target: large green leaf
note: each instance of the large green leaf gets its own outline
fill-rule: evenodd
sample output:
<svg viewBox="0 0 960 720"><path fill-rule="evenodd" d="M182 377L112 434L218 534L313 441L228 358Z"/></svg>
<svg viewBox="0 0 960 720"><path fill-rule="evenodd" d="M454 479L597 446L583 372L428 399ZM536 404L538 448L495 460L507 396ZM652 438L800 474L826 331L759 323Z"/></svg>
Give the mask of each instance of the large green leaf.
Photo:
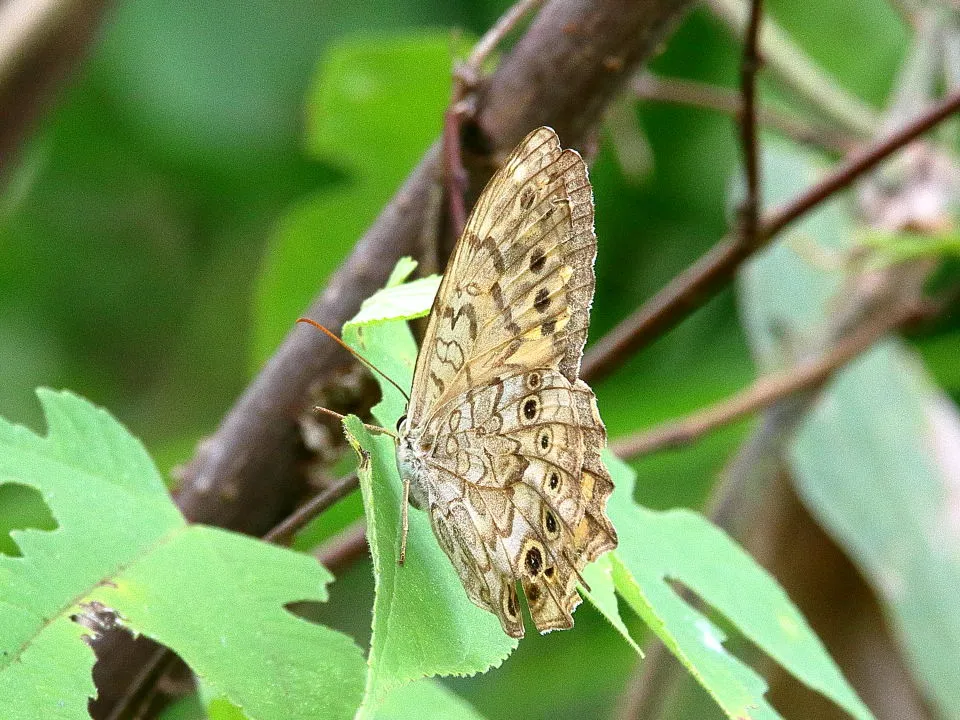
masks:
<svg viewBox="0 0 960 720"><path fill-rule="evenodd" d="M385 435L372 436L356 418L349 418L345 424L365 459L358 470L367 518L368 538L373 559L376 586L371 647L364 710L369 717L392 691L408 682L432 675L471 675L501 664L517 643L504 634L495 616L471 604L453 567L435 540L428 518L421 512L411 508L406 561L402 567L397 564L400 535L401 481L398 474L393 440ZM417 348L404 321L380 322L370 325L346 324L343 339L403 386L410 386ZM405 408L405 400L392 385L382 383L384 398L374 409L374 416L385 427L392 429ZM390 303L405 318L415 306ZM415 302L428 308L431 298L418 297Z"/></svg>
<svg viewBox="0 0 960 720"><path fill-rule="evenodd" d="M0 703L6 718L86 718L88 698L94 691L90 673L94 655L80 637L92 632L71 618L77 615L119 616L118 623L172 648L215 690L243 709L251 720L277 718L351 717L360 701L363 679L360 650L344 635L293 616L283 605L298 600L325 600L331 576L314 559L223 530L187 524L170 499L155 466L139 442L105 412L71 394L39 391L50 430L45 438L0 419L0 484L14 483L39 490L58 526L54 531L31 529L12 532L23 557L0 557L0 602L5 606L0 631Z"/></svg>
<svg viewBox="0 0 960 720"><path fill-rule="evenodd" d="M812 630L778 584L747 553L701 515L688 510L652 511L638 506L632 501L634 479L631 469L611 455L605 459L617 486L609 504L609 514L619 532L620 544L613 554L614 581L620 594L731 718L767 719L780 717L765 699L766 684L760 676L724 649L725 633L678 595L671 583L681 583L735 625L738 630L802 682L825 695L859 719L873 717L846 682Z"/></svg>
<svg viewBox="0 0 960 720"><path fill-rule="evenodd" d="M811 512L853 559L880 597L902 643L915 677L944 717L960 717L960 689L955 672L960 644L960 534L956 529L957 482L960 475L955 452L960 434L960 417L949 398L933 386L915 354L893 339L876 346L839 374L814 406L789 450L792 473L799 492ZM834 202L815 213L751 265L741 278L743 318L761 368L780 369L799 339L819 336L826 320L851 293L840 293L843 279L841 272L810 261L813 252L831 258L850 247L855 230L851 214L841 202ZM782 202L817 179L824 169L810 153L778 144L765 153L770 201Z"/></svg>
<svg viewBox="0 0 960 720"><path fill-rule="evenodd" d="M256 291L253 359L255 367L267 359L328 276L348 253L440 131L444 108L449 99L452 63L450 39L448 34L423 32L391 38L346 40L330 47L318 71L315 89L308 103L307 149L317 158L336 163L347 176L342 185L300 200L284 218L268 249Z"/></svg>

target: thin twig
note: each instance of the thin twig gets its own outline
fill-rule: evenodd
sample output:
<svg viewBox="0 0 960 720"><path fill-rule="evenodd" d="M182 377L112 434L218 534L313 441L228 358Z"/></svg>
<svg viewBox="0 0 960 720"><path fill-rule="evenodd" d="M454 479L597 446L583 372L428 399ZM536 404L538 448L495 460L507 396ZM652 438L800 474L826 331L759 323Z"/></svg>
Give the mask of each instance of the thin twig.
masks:
<svg viewBox="0 0 960 720"><path fill-rule="evenodd" d="M365 555L368 550L365 522L362 517L325 543L320 546L314 554L322 565L335 574L348 567Z"/></svg>
<svg viewBox="0 0 960 720"><path fill-rule="evenodd" d="M520 0L510 7L484 35L475 45L467 61L467 66L480 71L485 61L505 37L518 25L520 21L541 4L544 0Z"/></svg>
<svg viewBox="0 0 960 720"><path fill-rule="evenodd" d="M742 262L765 245L778 233L901 148L960 109L960 92L956 92L897 131L859 152L794 200L766 215L758 228L758 245L746 248L736 237L728 237L717 244L692 266L675 278L661 291L597 342L585 355L581 373L584 378L595 381L609 374L629 356L664 334L712 297L731 280Z"/></svg>
<svg viewBox="0 0 960 720"><path fill-rule="evenodd" d="M740 70L740 89L742 101L742 107L740 119L740 139L743 156L746 193L744 200L739 209L739 239L746 247L755 247L759 242L758 229L762 198L760 186L760 164L757 123L756 78L761 62L758 52L758 42L762 11L762 0L752 0Z"/></svg>
<svg viewBox="0 0 960 720"><path fill-rule="evenodd" d="M957 91L884 139L856 154L835 171L790 203L774 211L770 217L766 218L761 229L761 234L765 242L838 191L849 185L860 176L871 170L883 160L941 122L960 110L960 91Z"/></svg>
<svg viewBox="0 0 960 720"><path fill-rule="evenodd" d="M454 236L459 238L465 230L466 218L465 195L468 183L468 176L462 160L461 134L464 120L467 113L464 104L459 102L446 109L442 134L444 165L444 191L447 198L451 229Z"/></svg>
<svg viewBox="0 0 960 720"><path fill-rule="evenodd" d="M723 401L679 420L613 441L610 446L614 453L624 459L632 459L664 449L678 447L696 440L709 432L766 408L786 397L808 390L815 390L889 332L916 319L919 311L926 314L926 309L912 306L878 318L872 323L863 326L836 344L830 351L815 359L802 362L790 370L759 378L750 387Z"/></svg>
<svg viewBox="0 0 960 720"><path fill-rule="evenodd" d="M456 238L463 233L466 221L465 195L469 177L462 161L461 139L464 122L473 117L476 107L474 93L480 83L484 63L504 38L534 9L544 0L519 0L510 7L474 46L466 62L457 68L454 74L454 86L450 105L445 114L442 134L445 189L448 201L451 227Z"/></svg>
<svg viewBox="0 0 960 720"><path fill-rule="evenodd" d="M697 107L736 116L740 114L742 105L739 94L734 90L693 80L655 76L649 73L641 73L631 81L631 88L636 97L642 100L671 103ZM757 112L758 121L764 126L779 132L789 138L806 145L814 145L839 154L845 154L862 144L858 138L847 135L824 124L813 122L770 108L760 107Z"/></svg>
<svg viewBox="0 0 960 720"><path fill-rule="evenodd" d="M760 35L760 51L772 75L791 90L796 97L821 116L849 132L868 139L875 134L878 123L878 113L861 99L847 91L828 73L821 67L774 22L767 20ZM744 35L749 21L749 0L707 0L707 6L739 35Z"/></svg>
<svg viewBox="0 0 960 720"><path fill-rule="evenodd" d="M295 534L330 507L350 494L359 487L358 477L355 472L336 481L303 505L279 524L262 537L265 541L281 545L287 545L293 538Z"/></svg>

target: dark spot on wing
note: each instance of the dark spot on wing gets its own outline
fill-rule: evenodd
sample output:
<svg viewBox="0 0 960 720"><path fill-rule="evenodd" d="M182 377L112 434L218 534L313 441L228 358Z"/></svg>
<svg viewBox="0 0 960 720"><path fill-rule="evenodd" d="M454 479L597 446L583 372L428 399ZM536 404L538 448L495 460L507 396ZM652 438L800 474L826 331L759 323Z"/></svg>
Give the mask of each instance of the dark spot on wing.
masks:
<svg viewBox="0 0 960 720"><path fill-rule="evenodd" d="M540 247L535 247L530 256L530 270L538 274L544 268L546 261L546 255Z"/></svg>
<svg viewBox="0 0 960 720"><path fill-rule="evenodd" d="M534 305L535 309L542 313L546 311L550 303L549 292L547 288L540 288L537 292L534 301Z"/></svg>
<svg viewBox="0 0 960 720"><path fill-rule="evenodd" d="M542 567L542 555L538 547L532 547L527 552L525 558L525 565L531 576L536 576Z"/></svg>

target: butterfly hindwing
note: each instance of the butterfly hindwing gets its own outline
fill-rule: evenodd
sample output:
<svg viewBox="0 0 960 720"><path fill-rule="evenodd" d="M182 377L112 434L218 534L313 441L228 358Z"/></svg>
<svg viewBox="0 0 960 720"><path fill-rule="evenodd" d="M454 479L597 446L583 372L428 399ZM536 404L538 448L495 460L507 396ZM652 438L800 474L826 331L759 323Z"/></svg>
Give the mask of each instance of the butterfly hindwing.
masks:
<svg viewBox="0 0 960 720"><path fill-rule="evenodd" d="M473 539L478 535L487 539L483 552L492 566L502 577L490 583L489 597L498 597L493 591L521 580L534 623L542 631L572 626L571 612L581 600L576 590L579 570L617 542L615 532L603 512L613 486L597 452L605 439L603 427L596 414L592 393L584 383L571 384L557 369L537 368L510 376L501 377L460 397L447 414L432 421L424 436L433 444L427 461L445 484L432 492L431 503L455 522L454 532ZM501 618L505 630L515 629L501 607L482 603ZM442 509L444 502L458 507L456 514Z"/></svg>

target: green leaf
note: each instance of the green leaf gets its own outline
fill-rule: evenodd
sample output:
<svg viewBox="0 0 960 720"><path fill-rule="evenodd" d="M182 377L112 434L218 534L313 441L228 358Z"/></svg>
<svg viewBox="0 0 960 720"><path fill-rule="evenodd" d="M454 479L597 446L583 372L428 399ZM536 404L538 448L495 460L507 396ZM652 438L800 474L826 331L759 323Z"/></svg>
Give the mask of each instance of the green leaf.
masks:
<svg viewBox="0 0 960 720"><path fill-rule="evenodd" d="M409 718L442 718L446 720L483 720L482 716L467 702L438 682L431 680L421 680L403 686L391 692L385 702L377 711L375 715L376 720L409 720Z"/></svg>
<svg viewBox="0 0 960 720"><path fill-rule="evenodd" d="M820 397L799 430L789 451L792 475L800 496L817 520L845 550L876 591L902 645L915 679L944 717L960 717L960 687L953 672L945 672L944 659L955 658L960 637L960 605L956 602L960 581L960 540L955 521L958 468L956 450L960 436L960 417L954 404L934 386L916 355L896 340L883 341L838 374ZM744 323L760 365L767 369L782 367L781 358L791 356L790 340L815 334L844 297L849 297L840 274L814 265L795 251L797 236L812 237L814 243L832 254L848 252L855 234L854 220L841 202L833 202L804 220L785 240L766 251L741 278ZM812 155L798 148L776 145L764 153L771 201L782 201L818 178L824 169Z"/></svg>
<svg viewBox="0 0 960 720"><path fill-rule="evenodd" d="M725 650L723 632L679 596L670 583L681 583L735 625L742 633L797 678L859 718L873 717L844 679L815 634L775 580L726 535L699 514L686 510L654 512L633 503L633 473L625 464L608 454L605 461L617 486L607 508L621 539L611 558L616 589L730 717L760 719L780 717L763 696L767 688L763 679Z"/></svg>
<svg viewBox="0 0 960 720"><path fill-rule="evenodd" d="M450 97L453 63L449 33L422 31L392 37L347 39L331 46L322 62L308 107L307 147L318 158L333 158L366 175L387 176L395 183L402 179L422 153L439 135L444 110Z"/></svg>
<svg viewBox="0 0 960 720"><path fill-rule="evenodd" d="M346 255L440 133L444 107L449 101L452 64L448 34L420 32L394 38L342 40L329 48L317 74L315 88L308 103L307 148L316 158L338 164L346 175L344 183L301 200L282 221L268 249L256 289L253 349L254 368L265 362L326 279Z"/></svg>
<svg viewBox="0 0 960 720"><path fill-rule="evenodd" d="M436 275L392 287L387 287L379 291L362 304L361 310L350 322L360 325L389 320L408 320L427 315L440 283L440 276Z"/></svg>
<svg viewBox="0 0 960 720"><path fill-rule="evenodd" d="M20 530L11 533L24 557L0 557L0 601L5 607L0 635L0 703L9 718L87 718L87 699L94 691L91 679L92 651L80 638L92 632L71 618L75 615L92 615L103 606L116 612L121 625L172 648L215 690L243 709L252 720L276 718L351 717L360 700L363 674L359 649L345 636L296 617L283 608L287 602L326 599L330 575L311 558L223 530L186 524L166 492L163 481L142 445L108 414L71 394L38 391L50 431L45 438L0 419L0 484L15 483L39 490L58 525L54 531Z"/></svg>
<svg viewBox="0 0 960 720"><path fill-rule="evenodd" d="M585 567L581 574L590 587L589 591L581 586L580 591L598 610L636 652L642 658L644 654L638 644L630 634L629 630L619 614L619 608L616 595L616 587L613 578L613 553L607 553Z"/></svg>
<svg viewBox="0 0 960 720"><path fill-rule="evenodd" d="M396 468L394 441L385 435L372 436L356 418L350 416L344 424L364 459L358 471L366 511L368 535L373 561L376 592L368 675L362 714L372 715L390 692L410 681L434 675L471 675L499 665L515 647L517 642L504 634L495 616L471 604L451 563L435 540L429 520L423 512L410 508L406 563L401 567L397 564L400 536L401 482ZM404 321L359 326L351 323L344 327L344 340L403 386L410 386L416 355L416 346ZM406 405L403 397L389 384L381 383L385 399L374 408L374 416L384 427L393 428Z"/></svg>

